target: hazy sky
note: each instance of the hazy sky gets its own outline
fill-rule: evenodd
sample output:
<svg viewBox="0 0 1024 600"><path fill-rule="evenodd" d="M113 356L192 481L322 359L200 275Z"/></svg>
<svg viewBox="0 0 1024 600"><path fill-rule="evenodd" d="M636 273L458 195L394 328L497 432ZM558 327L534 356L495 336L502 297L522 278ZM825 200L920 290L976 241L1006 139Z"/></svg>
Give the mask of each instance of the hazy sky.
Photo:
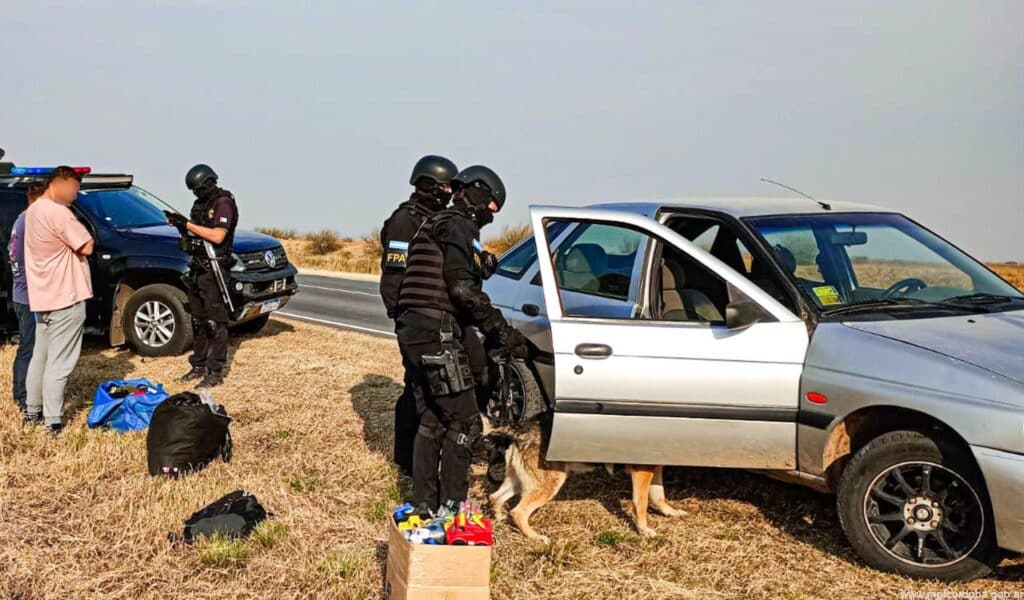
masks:
<svg viewBox="0 0 1024 600"><path fill-rule="evenodd" d="M941 2L711 1L635 2L407 2L123 1L54 2L4 2L0 102L0 144L18 164L72 163L134 173L139 184L184 210L191 201L182 179L193 162L210 162L239 200L243 226L274 225L308 230L325 227L356 236L372 229L408 194L408 170L422 153L444 153L462 166L484 162L506 181L510 202L495 226L525 221L527 204L586 204L601 201L697 195L781 195L758 178L773 177L815 195L883 204L906 212L984 259L1024 259L1024 1Z"/></svg>

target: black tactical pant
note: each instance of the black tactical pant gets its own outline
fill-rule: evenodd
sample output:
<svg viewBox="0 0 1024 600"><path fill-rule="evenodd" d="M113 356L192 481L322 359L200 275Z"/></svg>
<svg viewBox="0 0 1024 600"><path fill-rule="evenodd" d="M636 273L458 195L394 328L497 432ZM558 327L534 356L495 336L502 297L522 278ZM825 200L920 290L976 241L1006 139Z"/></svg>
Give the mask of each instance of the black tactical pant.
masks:
<svg viewBox="0 0 1024 600"><path fill-rule="evenodd" d="M424 401L416 398L421 389L416 383L414 373L416 366L410 366L403 357L404 376L403 381L403 391L396 402L394 410L394 440L393 461L398 467L401 474L409 477L413 476L413 463L415 438L420 424L420 417L418 405L423 405ZM486 370L486 354L474 327L463 327L462 344L468 355L474 377L478 383L477 394L478 406L486 406L486 390L485 386Z"/></svg>
<svg viewBox="0 0 1024 600"><path fill-rule="evenodd" d="M468 363L468 357L462 345L463 331L454 323L454 340L442 345L441 333L442 324L440 319L407 310L397 320L397 335L403 361L412 383L419 391L414 395L418 405L419 423L414 443L413 472L413 493L417 502L423 503L433 510L448 502L456 505L467 497L472 445L481 432L482 425L474 387L452 393L436 393L437 374L435 367L424 366L424 357L436 355L446 348L455 351Z"/></svg>
<svg viewBox="0 0 1024 600"><path fill-rule="evenodd" d="M194 265L189 275L188 297L189 310L193 326L193 352L189 359L191 366L219 372L223 371L227 365L228 343L229 339L228 326L230 315L221 295L216 278L212 271ZM229 281L227 271L221 267L216 267L221 269L225 281Z"/></svg>

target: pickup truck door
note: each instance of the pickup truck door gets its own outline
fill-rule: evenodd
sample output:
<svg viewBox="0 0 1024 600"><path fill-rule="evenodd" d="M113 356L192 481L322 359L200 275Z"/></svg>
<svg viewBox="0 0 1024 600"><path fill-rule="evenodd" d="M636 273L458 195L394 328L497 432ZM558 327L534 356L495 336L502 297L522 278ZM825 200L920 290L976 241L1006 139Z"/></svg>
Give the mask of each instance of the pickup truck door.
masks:
<svg viewBox="0 0 1024 600"><path fill-rule="evenodd" d="M552 461L598 462L776 469L796 468L796 423L800 378L808 341L806 324L750 281L670 229L645 216L606 210L531 206L531 217L538 247L539 264L554 353L555 388L553 429L546 457ZM556 264L544 231L549 220L602 225L607 248L614 248L615 231L625 231L633 248L648 248L645 261L638 260L631 279L648 282L652 250L660 246L688 257L730 289L731 294L753 302L765 314L761 322L731 331L724 323L654 320L638 309L631 318L580 313L566 302L559 281L571 282L578 274L556 276Z"/></svg>

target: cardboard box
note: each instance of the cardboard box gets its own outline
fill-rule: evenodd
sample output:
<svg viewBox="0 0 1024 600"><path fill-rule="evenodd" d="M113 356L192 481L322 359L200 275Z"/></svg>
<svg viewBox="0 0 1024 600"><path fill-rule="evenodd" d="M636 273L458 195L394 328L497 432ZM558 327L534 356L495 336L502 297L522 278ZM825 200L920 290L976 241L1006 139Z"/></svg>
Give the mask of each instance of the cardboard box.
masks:
<svg viewBox="0 0 1024 600"><path fill-rule="evenodd" d="M491 546L457 546L412 544L403 537L392 518L390 522L385 596L386 600L480 600L489 598Z"/></svg>

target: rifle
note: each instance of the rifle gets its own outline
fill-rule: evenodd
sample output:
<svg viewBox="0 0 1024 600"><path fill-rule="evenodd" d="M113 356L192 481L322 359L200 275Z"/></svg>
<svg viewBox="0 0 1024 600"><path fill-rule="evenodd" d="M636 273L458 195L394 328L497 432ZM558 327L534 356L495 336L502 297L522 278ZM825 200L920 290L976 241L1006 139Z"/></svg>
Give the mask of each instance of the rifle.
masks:
<svg viewBox="0 0 1024 600"><path fill-rule="evenodd" d="M234 309L227 285L214 248L212 243L206 240L202 240L202 244L205 250L206 255L210 262L212 271L216 280L221 296L230 313L234 313Z"/></svg>

